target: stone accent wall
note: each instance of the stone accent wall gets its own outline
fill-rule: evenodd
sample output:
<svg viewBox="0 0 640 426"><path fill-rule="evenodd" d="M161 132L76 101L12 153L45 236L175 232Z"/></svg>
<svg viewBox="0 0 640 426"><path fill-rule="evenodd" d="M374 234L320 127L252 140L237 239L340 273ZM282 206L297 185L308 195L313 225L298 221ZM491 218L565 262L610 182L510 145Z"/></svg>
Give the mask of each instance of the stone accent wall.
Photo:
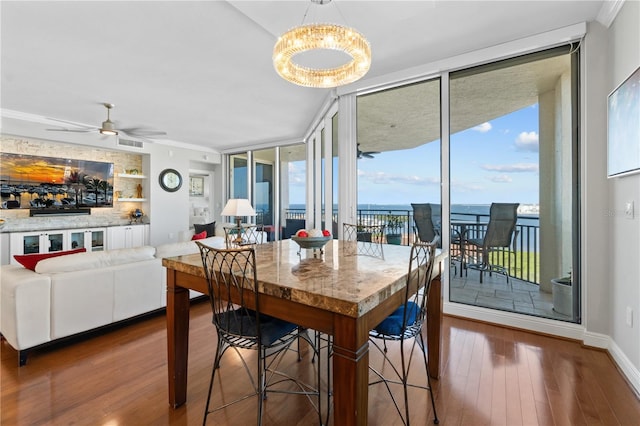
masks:
<svg viewBox="0 0 640 426"><path fill-rule="evenodd" d="M121 191L123 197L137 194L137 187L138 183L145 184L141 180L133 179L119 178L117 173L123 173L127 170L136 169L143 175L143 155L120 151L106 150L92 147L2 135L0 139L0 152L9 153L107 162L114 163L114 191ZM25 229L36 227L40 228L44 225L48 228L73 228L87 226L102 226L129 223L129 215L132 208L141 207L135 203L125 203L114 200L114 208L92 208L90 216L77 216L73 215L50 217L29 217L29 209L22 209L0 210L0 216L7 220L7 226L3 231Z"/></svg>

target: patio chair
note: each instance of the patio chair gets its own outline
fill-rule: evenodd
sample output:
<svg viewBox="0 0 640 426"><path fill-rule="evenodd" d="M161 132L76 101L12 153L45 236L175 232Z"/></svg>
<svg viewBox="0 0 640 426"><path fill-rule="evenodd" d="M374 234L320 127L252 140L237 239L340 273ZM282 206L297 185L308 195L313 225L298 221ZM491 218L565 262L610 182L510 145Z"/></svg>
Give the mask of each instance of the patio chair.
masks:
<svg viewBox="0 0 640 426"><path fill-rule="evenodd" d="M440 236L441 222L441 208L440 204L421 203L411 203L413 210L415 241L432 242L436 236ZM450 240L450 257L451 265L454 269L454 274L457 275L457 267L454 261L462 263L460 247L461 240L458 232L452 229ZM438 247L441 247L441 240L439 237L438 242Z"/></svg>
<svg viewBox="0 0 640 426"><path fill-rule="evenodd" d="M255 254L254 248L249 247L234 249L216 249L196 241L200 251L208 287L209 299L213 314L213 323L217 332L217 347L213 363L203 423L206 424L207 416L213 412L256 395L258 401L257 418L257 425L262 424L263 408L263 401L267 396L267 392L304 395L308 398L318 413L318 419L321 424L320 368L318 367L315 387L283 372L277 370L280 363L292 344L302 337L314 351L314 356L320 356L319 352L306 331L293 323L262 314L260 310L260 294L258 287ZM214 382L217 370L222 368L221 360L227 349L233 349L249 377L252 387L252 392L229 402L223 397L223 404L210 410ZM245 360L245 350L254 350L258 353L257 357L248 356ZM249 366L250 359L255 359L256 366L254 375ZM254 304L251 308L244 305L244 301L254 300ZM284 382L293 382L291 387L284 386ZM228 365L234 368L235 361ZM231 300L235 297L237 305Z"/></svg>
<svg viewBox="0 0 640 426"><path fill-rule="evenodd" d="M517 210L520 203L492 203L490 209L490 217L483 238L466 238L466 235L463 236L464 250L466 255L474 251L477 255L475 257L478 262L466 264L467 268L474 269L480 271L480 283L483 283L483 274L487 271L490 275L494 272L505 275L508 283L509 281L509 270L503 265L492 263L491 253L502 250L509 249L512 243L517 219Z"/></svg>
<svg viewBox="0 0 640 426"><path fill-rule="evenodd" d="M414 228L414 232L417 237L417 240L424 242L431 242L439 232L436 228L433 221L433 212L432 204L428 203L411 203L413 210L413 216L415 225Z"/></svg>
<svg viewBox="0 0 640 426"><path fill-rule="evenodd" d="M430 380L425 342L423 337L422 328L426 321L426 315L427 305L437 241L429 243L419 241L414 243L411 249L407 279L404 291L404 303L372 330L369 334L369 343L378 350L383 358L381 367L377 368L371 364L369 368L378 378L368 384L371 386L384 383L387 390L403 423L408 426L410 422L410 403L408 395L408 388L416 388L428 390L430 395L435 425L439 422L437 415L433 393ZM388 355L387 341L399 341L400 365L394 365L393 356ZM416 350L421 353L424 364L424 371L410 375L411 366L415 364L412 360ZM392 392L391 385L402 385L404 393L404 410L402 410ZM417 408L422 410L426 408L420 403ZM426 382L418 382L426 377ZM378 340L382 340L384 347L380 344ZM412 399L414 404L419 399Z"/></svg>

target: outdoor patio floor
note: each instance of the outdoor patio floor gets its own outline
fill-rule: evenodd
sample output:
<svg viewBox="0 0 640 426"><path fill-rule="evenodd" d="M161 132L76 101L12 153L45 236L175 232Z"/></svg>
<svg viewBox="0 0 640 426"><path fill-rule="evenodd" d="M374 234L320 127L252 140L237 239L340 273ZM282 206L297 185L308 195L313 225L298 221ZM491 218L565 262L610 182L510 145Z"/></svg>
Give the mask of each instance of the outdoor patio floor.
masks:
<svg viewBox="0 0 640 426"><path fill-rule="evenodd" d="M495 273L490 276L485 272L482 285L479 280L479 271L470 269L460 277L460 269L459 265L455 276L455 268L451 267L450 284L450 300L454 302L495 309L567 321L571 320L570 316L554 311L553 306L552 293L541 292L538 285L510 277L508 284L505 276Z"/></svg>

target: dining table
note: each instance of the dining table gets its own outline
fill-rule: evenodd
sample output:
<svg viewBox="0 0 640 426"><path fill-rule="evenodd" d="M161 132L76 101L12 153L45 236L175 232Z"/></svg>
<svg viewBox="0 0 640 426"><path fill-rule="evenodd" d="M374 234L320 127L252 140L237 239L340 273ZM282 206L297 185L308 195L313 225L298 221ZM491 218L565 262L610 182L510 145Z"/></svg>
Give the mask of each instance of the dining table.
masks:
<svg viewBox="0 0 640 426"><path fill-rule="evenodd" d="M451 238L452 242L456 241L458 245L458 253L456 257L460 260L461 266L461 270L460 274L462 277L462 271L466 271L467 265L469 264L468 260L471 256L467 249L466 242L468 238L478 238L485 233L488 222L481 222L477 220L468 220L452 219L450 223L452 237ZM452 249L449 250L453 259L455 257ZM477 254L473 256L473 260L477 262Z"/></svg>
<svg viewBox="0 0 640 426"><path fill-rule="evenodd" d="M380 256L363 255L362 246L370 243L333 239L321 249L301 249L293 240L283 240L255 245L257 278L261 312L332 336L332 388L334 425L367 425L369 350L368 337L371 330L403 303L410 253L410 246L384 244ZM189 335L189 289L208 294L206 278L199 253L162 259L167 272L167 335L169 404L175 409L186 402ZM440 373L442 298L440 275L447 251L438 250L435 257L427 308L427 347L430 376L437 380Z"/></svg>

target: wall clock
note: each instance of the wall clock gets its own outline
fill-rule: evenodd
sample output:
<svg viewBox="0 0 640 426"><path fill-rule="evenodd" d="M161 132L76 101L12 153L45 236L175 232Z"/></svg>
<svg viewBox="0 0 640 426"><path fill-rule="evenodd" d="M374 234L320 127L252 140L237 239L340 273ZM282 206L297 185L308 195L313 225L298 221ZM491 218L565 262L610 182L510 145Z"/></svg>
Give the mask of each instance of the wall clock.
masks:
<svg viewBox="0 0 640 426"><path fill-rule="evenodd" d="M177 170L173 169L165 169L160 173L159 178L159 183L162 188L166 191L171 192L175 192L181 187L182 183L182 176Z"/></svg>

